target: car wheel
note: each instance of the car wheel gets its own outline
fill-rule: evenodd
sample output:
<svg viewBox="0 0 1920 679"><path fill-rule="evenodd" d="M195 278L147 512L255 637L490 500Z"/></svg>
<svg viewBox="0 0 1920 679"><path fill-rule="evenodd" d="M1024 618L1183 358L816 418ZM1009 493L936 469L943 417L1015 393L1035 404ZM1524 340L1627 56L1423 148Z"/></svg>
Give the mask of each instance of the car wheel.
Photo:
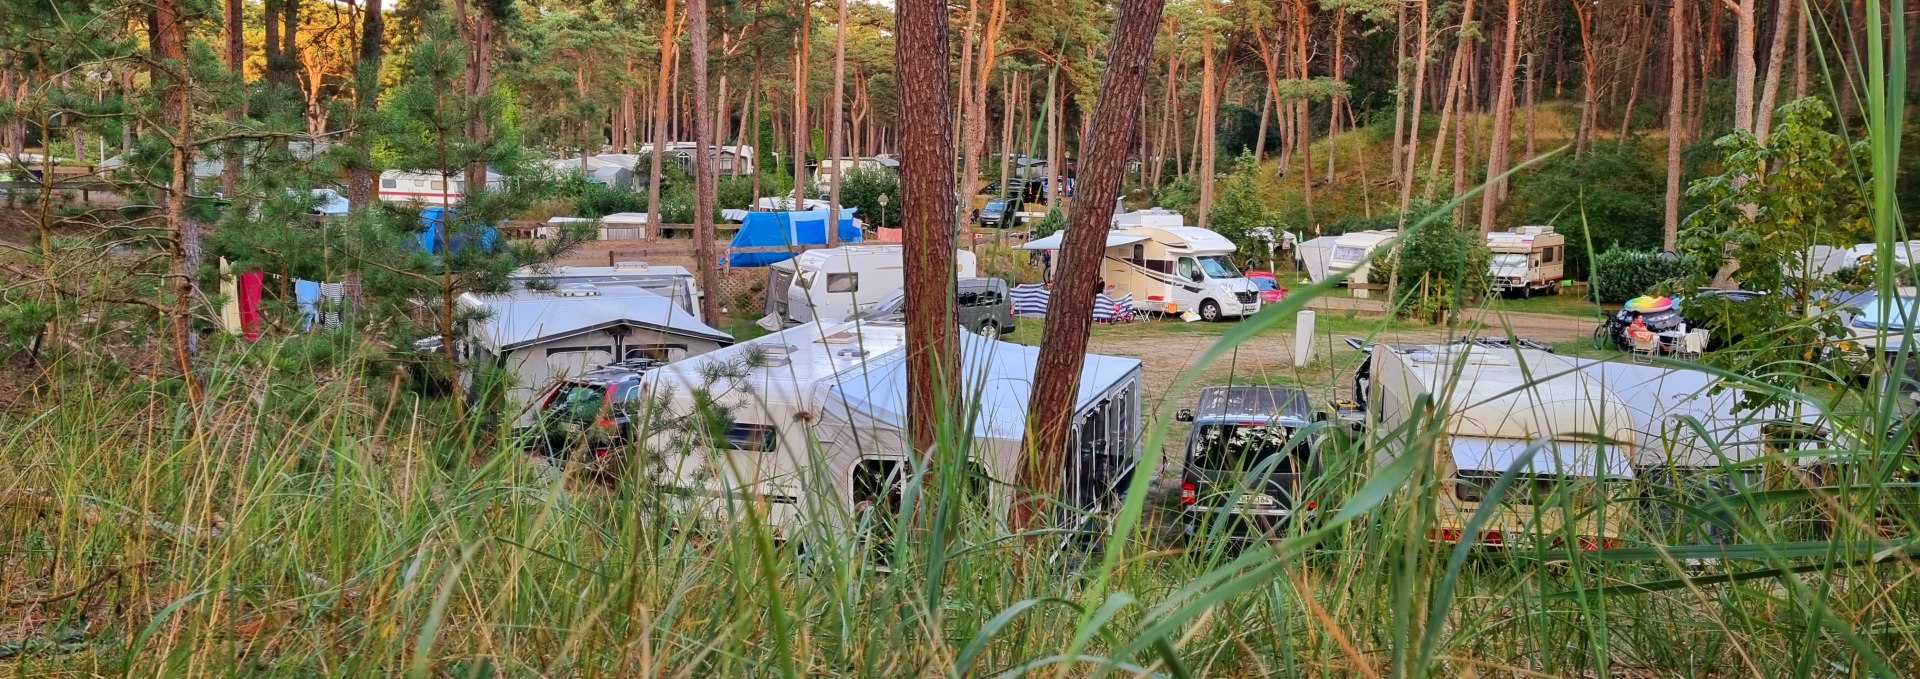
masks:
<svg viewBox="0 0 1920 679"><path fill-rule="evenodd" d="M997 323L991 320L982 321L978 328L978 334L987 339L992 340L996 340L1001 336L1001 331Z"/></svg>
<svg viewBox="0 0 1920 679"><path fill-rule="evenodd" d="M1220 305L1212 299L1202 301L1199 311L1202 319L1211 322L1220 320L1222 315Z"/></svg>

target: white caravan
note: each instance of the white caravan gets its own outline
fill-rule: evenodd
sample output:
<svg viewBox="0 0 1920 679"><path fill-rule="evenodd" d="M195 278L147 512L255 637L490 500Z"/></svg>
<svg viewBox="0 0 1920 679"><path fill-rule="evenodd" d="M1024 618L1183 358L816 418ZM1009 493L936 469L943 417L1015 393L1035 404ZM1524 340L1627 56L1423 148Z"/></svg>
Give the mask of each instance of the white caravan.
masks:
<svg viewBox="0 0 1920 679"><path fill-rule="evenodd" d="M879 244L808 250L791 259L770 265L766 311L778 321L803 323L824 319L848 319L887 299L904 288L903 246L898 244ZM958 279L976 277L976 259L973 251L957 250L955 261Z"/></svg>
<svg viewBox="0 0 1920 679"><path fill-rule="evenodd" d="M1348 233L1338 236L1333 245L1332 253L1327 259L1327 271L1329 275L1353 269L1346 281L1347 284L1366 284L1369 280L1371 262L1376 251L1386 246L1399 234L1395 230L1371 230Z"/></svg>
<svg viewBox="0 0 1920 679"><path fill-rule="evenodd" d="M556 382L612 362L643 358L670 362L733 344L732 336L706 325L671 300L636 287L606 286L572 283L550 291L520 289L501 294L463 294L458 301L462 309L478 317L469 322L468 337L461 348L471 367L501 366L515 376L515 383L508 388L502 416L518 425L531 424L534 414L526 406ZM471 375L462 378L471 386Z"/></svg>
<svg viewBox="0 0 1920 679"><path fill-rule="evenodd" d="M1249 316L1260 310L1259 289L1238 270L1231 257L1237 248L1231 241L1211 230L1188 226L1165 225L1134 227L1107 231L1101 275L1114 297L1131 294L1135 310L1171 314L1194 312L1207 321ZM1178 213L1152 209L1130 214L1129 221L1180 222ZM1026 250L1058 250L1063 242L1064 232L1022 244Z"/></svg>
<svg viewBox="0 0 1920 679"><path fill-rule="evenodd" d="M1704 371L1567 357L1532 348L1463 342L1447 344L1407 346L1373 345L1368 360L1356 371L1354 391L1378 440L1376 467L1409 450L1402 428L1419 415L1415 404L1423 395L1433 398L1444 420L1442 439L1433 446L1435 471L1445 483L1436 497L1439 523L1431 537L1444 541L1457 541L1491 485L1530 449L1536 452L1479 539L1509 545L1545 536L1575 536L1583 547L1610 547L1632 532L1621 523L1629 513L1625 506L1604 521L1596 511L1573 517L1563 516L1555 492L1575 490L1574 499L1593 496L1580 490L1594 487L1607 494L1611 482L1643 476L1674 478L1710 471L1744 473L1752 466L1739 464L1769 455L1768 427L1789 423L1805 431L1819 430L1816 416L1792 419L1782 410L1736 411L1737 390L1711 393L1719 379Z"/></svg>
<svg viewBox="0 0 1920 679"><path fill-rule="evenodd" d="M697 276L683 266L655 265L640 261L626 261L610 266L565 266L525 267L514 272L509 278L514 288L523 289L538 287L560 288L572 284L592 284L599 288L620 287L639 288L670 299L680 308L703 322L714 323L716 319L701 318L701 301L705 293L700 289Z"/></svg>
<svg viewBox="0 0 1920 679"><path fill-rule="evenodd" d="M399 203L418 202L427 205L456 205L462 202L466 193L465 170L445 175L435 172L425 172L402 170L387 170L381 174L377 196L380 200ZM505 177L489 169L485 171L485 188L489 191L503 191L506 187Z"/></svg>
<svg viewBox="0 0 1920 679"><path fill-rule="evenodd" d="M681 511L721 523L764 521L776 539L843 536L864 509L898 499L897 488L913 457L906 439L906 334L899 323L830 321L803 325L649 371L641 387L655 405L646 426L649 480L679 491L671 494ZM1028 399L1036 371L1038 349L960 333L960 409L975 413L962 440L970 442L968 471L995 516L1005 516L1018 467ZM1093 510L1112 506L1113 490L1127 483L1137 461L1142 387L1139 360L1088 354L1074 406L1069 459L1062 488L1071 503ZM695 410L724 411L722 427L696 417Z"/></svg>
<svg viewBox="0 0 1920 679"><path fill-rule="evenodd" d="M1521 226L1505 232L1494 232L1487 234L1487 243L1491 252L1488 273L1497 292L1518 292L1526 297L1536 292L1557 293L1564 276L1565 240L1563 235L1555 233L1552 226Z"/></svg>

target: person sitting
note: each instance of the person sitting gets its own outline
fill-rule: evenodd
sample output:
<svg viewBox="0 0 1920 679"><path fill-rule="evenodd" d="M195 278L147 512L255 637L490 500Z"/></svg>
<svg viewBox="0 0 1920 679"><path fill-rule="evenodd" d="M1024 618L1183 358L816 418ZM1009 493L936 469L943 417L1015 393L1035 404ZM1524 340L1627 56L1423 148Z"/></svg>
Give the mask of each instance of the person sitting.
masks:
<svg viewBox="0 0 1920 679"><path fill-rule="evenodd" d="M1626 330L1627 335L1630 339L1640 341L1650 341L1654 334L1645 323L1642 315L1635 315Z"/></svg>

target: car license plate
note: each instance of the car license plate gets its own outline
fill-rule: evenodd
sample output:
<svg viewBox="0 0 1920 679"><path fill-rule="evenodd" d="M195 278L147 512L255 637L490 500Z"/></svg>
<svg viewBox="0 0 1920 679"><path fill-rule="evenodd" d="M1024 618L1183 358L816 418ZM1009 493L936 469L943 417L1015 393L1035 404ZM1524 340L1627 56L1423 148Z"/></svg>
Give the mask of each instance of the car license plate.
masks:
<svg viewBox="0 0 1920 679"><path fill-rule="evenodd" d="M1249 494L1241 496L1237 501L1236 506L1243 508L1271 508L1277 506L1278 502L1272 496L1264 494Z"/></svg>

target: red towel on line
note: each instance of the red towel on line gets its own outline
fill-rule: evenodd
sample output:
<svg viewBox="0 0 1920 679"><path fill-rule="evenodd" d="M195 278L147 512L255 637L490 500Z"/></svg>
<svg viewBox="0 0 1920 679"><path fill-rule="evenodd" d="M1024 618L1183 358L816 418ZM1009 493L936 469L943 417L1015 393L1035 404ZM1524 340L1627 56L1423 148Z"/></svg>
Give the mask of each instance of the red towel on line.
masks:
<svg viewBox="0 0 1920 679"><path fill-rule="evenodd" d="M260 306L263 284L263 272L257 270L244 272L238 278L238 291L241 323L244 339L255 342L260 338L261 322Z"/></svg>

